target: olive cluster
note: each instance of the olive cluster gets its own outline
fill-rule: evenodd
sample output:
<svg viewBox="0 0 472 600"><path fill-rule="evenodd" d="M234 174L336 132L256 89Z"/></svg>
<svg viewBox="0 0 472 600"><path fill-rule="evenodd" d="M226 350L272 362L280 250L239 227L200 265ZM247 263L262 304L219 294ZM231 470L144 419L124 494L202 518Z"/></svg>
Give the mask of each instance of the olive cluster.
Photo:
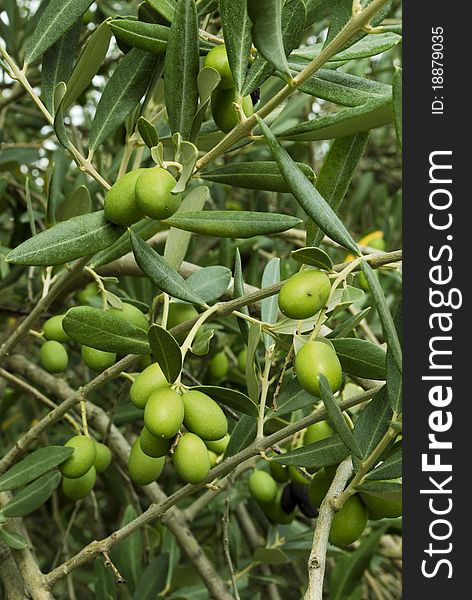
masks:
<svg viewBox="0 0 472 600"><path fill-rule="evenodd" d="M181 394L170 386L157 363L153 363L137 376L130 390L130 401L137 407L144 410L144 426L139 436L133 445L128 464L129 472L133 481L140 485L147 485L159 477L164 466L166 454L171 453L176 473L186 482L196 484L206 479L212 466L224 451L228 442L228 422L220 406L206 394L196 390L187 391Z"/></svg>
<svg viewBox="0 0 472 600"><path fill-rule="evenodd" d="M62 482L62 489L65 496L72 500L76 501L85 498L92 490L96 482L97 473L101 473L107 469L111 462L111 453L108 447L102 443L98 442L87 436L83 435L76 435L68 440L64 446L73 448L73 453L65 462L60 465L60 469L63 477Z"/></svg>
<svg viewBox="0 0 472 600"><path fill-rule="evenodd" d="M226 46L223 44L213 47L207 55L204 62L204 66L214 68L220 75L221 79L219 84L212 94L211 101L211 108L213 119L220 130L227 133L233 129L239 122L237 110L234 104L237 100L235 86L228 59ZM241 108L247 118L253 114L253 105L251 96L247 95L241 99Z"/></svg>

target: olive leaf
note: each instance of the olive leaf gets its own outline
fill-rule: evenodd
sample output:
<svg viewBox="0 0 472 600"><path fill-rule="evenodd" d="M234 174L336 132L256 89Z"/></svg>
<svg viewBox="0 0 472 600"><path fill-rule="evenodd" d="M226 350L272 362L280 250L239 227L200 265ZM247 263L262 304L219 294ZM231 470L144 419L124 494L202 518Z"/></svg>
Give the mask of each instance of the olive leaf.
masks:
<svg viewBox="0 0 472 600"><path fill-rule="evenodd" d="M384 380L386 377L386 352L378 345L363 339L334 337L331 340L344 372L360 377L377 380Z"/></svg>
<svg viewBox="0 0 472 600"><path fill-rule="evenodd" d="M170 384L174 383L177 378L180 374L182 367L182 356L179 344L169 332L159 325L153 324L148 331L149 342L154 360L158 363L167 380Z"/></svg>
<svg viewBox="0 0 472 600"><path fill-rule="evenodd" d="M320 249L315 247L305 247L291 252L291 257L298 262L331 272L333 268L333 264L331 259L327 253Z"/></svg>
<svg viewBox="0 0 472 600"><path fill-rule="evenodd" d="M61 480L61 473L56 469L45 474L31 483L20 491L3 507L2 511L3 515L9 518L22 517L29 514L38 508L47 501L58 486Z"/></svg>
<svg viewBox="0 0 472 600"><path fill-rule="evenodd" d="M349 450L341 439L338 434L334 434L327 438L275 457L272 460L277 463L294 466L317 469L323 467L337 464L349 455Z"/></svg>
<svg viewBox="0 0 472 600"><path fill-rule="evenodd" d="M237 92L241 92L245 79L250 56L250 52L252 40L251 33L251 23L249 19L247 1L237 2L233 0L220 0L219 3L225 43L229 63Z"/></svg>
<svg viewBox="0 0 472 600"><path fill-rule="evenodd" d="M195 386L189 389L201 391L219 403L227 406L232 409L252 417L258 417L258 408L254 401L249 398L248 396L237 390L215 386L201 385L203 386Z"/></svg>
<svg viewBox="0 0 472 600"><path fill-rule="evenodd" d="M114 19L109 22L109 26L116 37L132 47L138 48L157 55L163 55L166 51L169 33L169 28L162 25L127 19Z"/></svg>

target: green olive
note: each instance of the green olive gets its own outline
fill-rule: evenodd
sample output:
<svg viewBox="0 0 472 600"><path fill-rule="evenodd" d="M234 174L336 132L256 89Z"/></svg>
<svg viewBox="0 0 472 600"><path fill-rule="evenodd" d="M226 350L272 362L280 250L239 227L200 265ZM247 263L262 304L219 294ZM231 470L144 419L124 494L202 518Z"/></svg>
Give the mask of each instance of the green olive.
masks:
<svg viewBox="0 0 472 600"><path fill-rule="evenodd" d="M128 468L130 476L133 482L139 485L147 485L155 481L160 475L163 469L165 462L165 457L153 458L146 455L142 450L138 438L132 446L128 461Z"/></svg>
<svg viewBox="0 0 472 600"><path fill-rule="evenodd" d="M89 304L89 300L93 298L98 298L99 291L96 282L91 282L78 292L77 291L76 297L77 301L81 304Z"/></svg>
<svg viewBox="0 0 472 600"><path fill-rule="evenodd" d="M324 273L315 269L307 269L297 273L288 279L283 285L280 291L278 301L279 308L283 315L289 318L300 320L310 318L324 307L328 299L331 288L331 284L328 276Z"/></svg>
<svg viewBox="0 0 472 600"><path fill-rule="evenodd" d="M310 482L309 494L310 500L314 506L319 508L334 478L335 473L331 473L327 472L324 468L320 468L314 475L311 484Z"/></svg>
<svg viewBox="0 0 472 600"><path fill-rule="evenodd" d="M236 100L235 89L233 88L225 90L217 88L212 94L211 101L211 109L214 121L218 128L225 133L231 131L239 122L237 113L233 103ZM252 101L250 96L244 96L242 103L243 113L248 117L254 113Z"/></svg>
<svg viewBox="0 0 472 600"><path fill-rule="evenodd" d="M181 202L180 195L170 193L177 183L174 177L165 169L161 167L155 167L147 169L137 178L135 191L137 203L141 211L147 216L156 220L163 220L173 215L179 207Z"/></svg>
<svg viewBox="0 0 472 600"><path fill-rule="evenodd" d="M201 438L190 432L186 432L179 440L177 444L172 458L177 474L185 481L189 483L196 484L206 479L210 470L210 459L208 450Z"/></svg>
<svg viewBox="0 0 472 600"><path fill-rule="evenodd" d="M53 340L48 340L41 345L40 352L40 361L42 366L50 373L58 373L63 372L67 369L69 360L67 350L60 342Z"/></svg>
<svg viewBox="0 0 472 600"><path fill-rule="evenodd" d="M141 219L145 217L137 203L135 191L137 178L146 170L141 168L132 171L126 174L116 181L106 193L104 203L104 213L107 220L115 224L123 226L129 226Z"/></svg>
<svg viewBox="0 0 472 600"><path fill-rule="evenodd" d="M266 504L274 502L276 498L278 490L277 483L271 475L265 471L259 470L255 470L250 476L248 482L249 491L253 498L258 502L262 504Z"/></svg>
<svg viewBox="0 0 472 600"><path fill-rule="evenodd" d="M148 330L149 324L148 319L141 310L131 304L123 302L122 305L122 309L114 308L109 308L108 313L117 315L121 317L137 327L146 331Z"/></svg>
<svg viewBox="0 0 472 600"><path fill-rule="evenodd" d="M335 515L332 522L329 537L330 543L339 546L345 546L350 544L357 540L362 534L367 524L368 518L368 513L367 508L357 494L348 498L342 507Z"/></svg>
<svg viewBox="0 0 472 600"><path fill-rule="evenodd" d="M184 424L187 429L200 437L204 440L219 440L227 434L228 424L226 417L219 405L215 401L205 394L196 390L192 390L182 395L185 409L184 414Z"/></svg>
<svg viewBox="0 0 472 600"><path fill-rule="evenodd" d="M193 319L198 316L197 310L190 304L178 302L171 302L169 305L169 309L167 323L167 329L169 330L186 321ZM176 337L176 340L180 343L182 343L187 334L185 333Z"/></svg>
<svg viewBox="0 0 472 600"><path fill-rule="evenodd" d="M369 512L369 518L375 520L383 518L396 518L402 516L402 493L401 489L396 491L378 492L365 491L358 493L367 507Z"/></svg>
<svg viewBox="0 0 472 600"><path fill-rule="evenodd" d="M104 444L100 442L95 441L96 457L94 462L94 466L97 473L100 473L106 470L109 466L111 462L112 456L110 449Z"/></svg>
<svg viewBox="0 0 472 600"><path fill-rule="evenodd" d="M234 87L234 81L227 56L226 45L217 45L209 51L204 61L204 66L213 68L221 75L221 81L218 88L225 89L229 89Z"/></svg>
<svg viewBox="0 0 472 600"><path fill-rule="evenodd" d="M216 379L220 379L224 378L227 374L229 365L229 362L225 352L224 351L220 351L212 357L209 366L209 373L212 378Z"/></svg>
<svg viewBox="0 0 472 600"><path fill-rule="evenodd" d="M77 501L86 497L92 490L96 481L96 470L93 465L85 474L77 478L73 478L63 477L62 484L62 489L65 496L71 500Z"/></svg>
<svg viewBox="0 0 472 600"><path fill-rule="evenodd" d="M62 322L65 315L57 315L52 317L45 322L43 326L43 334L47 340L53 340L64 343L70 340L69 336L65 332L62 326Z"/></svg>
<svg viewBox="0 0 472 600"><path fill-rule="evenodd" d="M245 373L246 368L247 354L247 347L246 347L238 354L237 359L238 368L241 373Z"/></svg>
<svg viewBox="0 0 472 600"><path fill-rule="evenodd" d="M227 434L219 440L205 440L205 444L209 450L219 455L224 453L229 442L230 436L231 435Z"/></svg>
<svg viewBox="0 0 472 600"><path fill-rule="evenodd" d="M292 466L288 466L288 469L289 477L292 482L297 483L301 485L308 486L310 485L310 479L305 477L304 476L296 467Z"/></svg>
<svg viewBox="0 0 472 600"><path fill-rule="evenodd" d="M149 366L137 376L130 389L130 399L134 406L143 409L152 393L160 389L169 387L169 383L166 379L161 369L157 363L154 363Z"/></svg>
<svg viewBox="0 0 472 600"><path fill-rule="evenodd" d="M140 446L143 452L150 457L157 458L164 456L169 452L172 444L172 439L168 439L154 436L144 426L139 437Z"/></svg>
<svg viewBox="0 0 472 600"><path fill-rule="evenodd" d="M112 352L101 351L91 347L85 346L81 346L81 356L86 365L92 370L96 372L101 372L115 364L116 360L116 354Z"/></svg>
<svg viewBox="0 0 472 600"><path fill-rule="evenodd" d="M296 512L294 509L291 513L287 513L283 510L281 506L281 502L282 490L280 490L277 495L276 499L272 503L264 505L265 504L261 504L261 508L268 519L273 522L279 524L290 524L294 520Z"/></svg>
<svg viewBox="0 0 472 600"><path fill-rule="evenodd" d="M96 457L96 443L90 437L83 435L76 435L68 440L64 445L73 448L73 453L60 466L61 473L66 477L73 479L81 477L94 465Z"/></svg>
<svg viewBox="0 0 472 600"><path fill-rule="evenodd" d="M311 425L307 427L304 434L303 441L303 445L308 445L327 438L332 436L333 431L327 421L322 421Z"/></svg>
<svg viewBox="0 0 472 600"><path fill-rule="evenodd" d="M323 342L315 340L306 343L297 353L294 363L294 368L300 385L307 391L315 396L320 396L319 377L322 373L326 378L333 392L338 390L342 382L342 369L338 358L333 348L329 345Z"/></svg>
<svg viewBox="0 0 472 600"><path fill-rule="evenodd" d="M271 461L269 463L270 471L272 476L276 481L280 483L284 483L288 482L290 478L290 474L287 466Z"/></svg>
<svg viewBox="0 0 472 600"><path fill-rule="evenodd" d="M152 393L147 402L144 411L144 422L147 430L156 437L169 439L174 438L181 426L184 418L184 403L181 395L169 387L156 390Z"/></svg>
<svg viewBox="0 0 472 600"><path fill-rule="evenodd" d="M216 453L210 450L208 450L208 452L210 463L210 468L212 468L217 464L218 456Z"/></svg>

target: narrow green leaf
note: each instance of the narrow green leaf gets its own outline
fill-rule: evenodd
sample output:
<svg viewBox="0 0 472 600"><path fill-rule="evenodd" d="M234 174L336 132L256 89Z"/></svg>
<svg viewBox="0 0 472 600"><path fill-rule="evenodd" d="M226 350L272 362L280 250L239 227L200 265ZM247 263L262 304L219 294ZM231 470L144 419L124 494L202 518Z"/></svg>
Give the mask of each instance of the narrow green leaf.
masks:
<svg viewBox="0 0 472 600"><path fill-rule="evenodd" d="M98 556L94 561L94 576L95 600L116 600L116 589L115 578L110 568L105 566L105 560L103 556Z"/></svg>
<svg viewBox="0 0 472 600"><path fill-rule="evenodd" d="M336 0L331 11L331 21L328 33L325 42L325 46L331 42L341 30L345 27L352 17L352 0ZM379 25L386 17L391 10L392 2L388 0L377 12L371 19L371 26ZM351 46L367 35L365 31L360 31L349 39L344 48ZM362 0L362 6L364 7L372 2L372 0Z"/></svg>
<svg viewBox="0 0 472 600"><path fill-rule="evenodd" d="M387 372L386 376L387 384L387 390L390 403L392 410L399 415L402 411L402 375L399 370L393 355L389 348L387 350ZM402 342L402 307L401 302L394 317L394 323L400 345Z"/></svg>
<svg viewBox="0 0 472 600"><path fill-rule="evenodd" d="M305 26L306 16L306 9L303 0L290 0L283 5L282 14L282 36L284 51L286 56L295 48L298 46ZM262 54L258 54L248 70L243 88L241 92L243 96L248 95L256 89L274 73L275 69L273 65L264 58ZM255 4L257 0L252 0Z"/></svg>
<svg viewBox="0 0 472 600"><path fill-rule="evenodd" d="M393 79L393 103L394 121L397 138L401 149L402 145L402 68L396 68L395 73Z"/></svg>
<svg viewBox="0 0 472 600"><path fill-rule="evenodd" d="M402 36L392 32L386 32L373 35L369 35L357 42L348 48L341 51L335 55L330 59L329 63L341 62L366 58L380 54L394 47L401 42ZM323 47L323 43L310 45L299 48L293 51L291 56L310 61L317 57Z"/></svg>
<svg viewBox="0 0 472 600"><path fill-rule="evenodd" d="M61 81L66 81L70 75L74 64L75 53L77 51L82 23L80 18L46 51L43 57L41 72L41 98L44 104L50 113L54 115L55 110L54 103L54 94L56 85Z"/></svg>
<svg viewBox="0 0 472 600"><path fill-rule="evenodd" d="M320 441L302 447L297 449L275 457L272 460L277 463L308 468L318 469L322 467L334 465L340 462L349 455L349 450L340 438L338 434L333 435Z"/></svg>
<svg viewBox="0 0 472 600"><path fill-rule="evenodd" d="M368 568L369 564L377 549L382 537L386 532L388 525L384 525L362 540L359 546L351 553L340 556L336 562L331 572L329 582L329 587L332 600L344 600L355 588L359 583L365 570Z"/></svg>
<svg viewBox="0 0 472 600"><path fill-rule="evenodd" d="M65 221L75 217L90 213L92 207L92 203L90 193L88 189L85 185L81 185L73 191L72 195L64 200L58 207L56 211L56 217L58 221Z"/></svg>
<svg viewBox="0 0 472 600"><path fill-rule="evenodd" d="M385 296L378 278L375 276L374 272L370 266L366 261L362 261L362 270L367 279L382 326L383 334L399 372L402 373L402 352L400 343L393 319L388 306Z"/></svg>
<svg viewBox="0 0 472 600"><path fill-rule="evenodd" d="M26 516L35 510L47 501L58 486L61 480L61 473L56 469L45 474L28 485L19 492L6 504L2 510L3 514L8 518L13 518Z"/></svg>
<svg viewBox="0 0 472 600"><path fill-rule="evenodd" d="M208 303L214 301L224 294L228 288L232 277L232 273L227 267L219 266L209 266L195 272L186 280L188 284L198 296Z"/></svg>
<svg viewBox="0 0 472 600"><path fill-rule="evenodd" d="M146 0L146 3L150 6L156 11L170 23L172 22L175 12L176 4L174 0Z"/></svg>
<svg viewBox="0 0 472 600"><path fill-rule="evenodd" d="M268 414L269 417L280 417L306 407L308 406L312 406L316 400L313 395L309 393L301 387L296 378L292 378L287 384L283 386L279 397L277 400L277 404L276 408L271 408Z"/></svg>
<svg viewBox="0 0 472 600"><path fill-rule="evenodd" d="M342 338L338 337L331 340L337 355L341 363L343 371L352 375L369 379L382 380L386 379L386 353L381 347L366 340L354 338Z"/></svg>
<svg viewBox="0 0 472 600"><path fill-rule="evenodd" d="M336 289L328 303L328 307L327 312L329 313L333 312L334 315L345 310L349 306L362 300L365 294L363 290L353 286L348 285L342 289Z"/></svg>
<svg viewBox="0 0 472 600"><path fill-rule="evenodd" d="M54 121L53 126L56 137L61 145L73 154L74 150L73 144L70 142L64 120L64 105L63 101L67 92L67 85L63 82L59 82L56 86L54 93L54 98L53 102L55 109Z"/></svg>
<svg viewBox="0 0 472 600"><path fill-rule="evenodd" d="M192 234L188 232L175 228L171 227L169 231L164 251L164 258L170 265L176 269L180 268L180 266L186 255ZM202 209L209 197L209 189L206 185L195 188L185 196L176 214L183 212L198 212Z"/></svg>
<svg viewBox="0 0 472 600"><path fill-rule="evenodd" d="M165 62L164 83L166 107L170 126L172 133L179 132L184 140L190 139L193 120L196 113L198 98L198 90L197 79L199 68L198 24L195 0L179 0L170 30Z"/></svg>
<svg viewBox="0 0 472 600"><path fill-rule="evenodd" d="M329 205L297 166L287 152L279 143L266 124L258 118L259 125L270 149L279 166L281 172L295 198L307 214L329 237L357 255L359 251L350 234Z"/></svg>
<svg viewBox="0 0 472 600"><path fill-rule="evenodd" d="M234 292L233 294L234 298L238 298L244 295L244 282L242 270L241 258L239 248L236 248L235 262L233 278L234 278ZM239 317L238 316L237 321L244 341L247 345L249 336L249 326L247 321ZM246 315L250 314L246 305L240 309Z"/></svg>
<svg viewBox="0 0 472 600"><path fill-rule="evenodd" d="M316 141L349 136L382 126L392 121L393 117L392 98L375 97L362 105L344 109L338 112L322 116L312 120L300 123L280 133L281 138L296 141Z"/></svg>
<svg viewBox="0 0 472 600"><path fill-rule="evenodd" d="M388 458L377 467L371 471L366 475L366 479L371 480L385 480L398 478L402 476L402 449L400 446L396 451L391 454Z"/></svg>
<svg viewBox="0 0 472 600"><path fill-rule="evenodd" d="M148 331L149 342L154 360L158 363L168 382L172 385L180 374L182 367L182 356L179 344L171 334L159 325L153 324Z"/></svg>
<svg viewBox="0 0 472 600"><path fill-rule="evenodd" d="M362 157L366 147L368 139L368 133L361 133L357 135L335 139L324 161L317 180L316 185L317 189L331 207L335 213L337 213L351 182L353 176ZM307 239L313 239L313 245L318 246L321 242L324 235L322 231L317 228L312 220L307 226Z"/></svg>
<svg viewBox="0 0 472 600"><path fill-rule="evenodd" d="M356 489L375 494L397 494L402 492L402 483L395 481L369 481L355 487Z"/></svg>
<svg viewBox="0 0 472 600"><path fill-rule="evenodd" d="M224 37L228 58L236 89L239 94L243 88L250 56L250 52L252 40L251 31L251 23L249 19L247 1L236 2L233 0L220 0L219 3Z"/></svg>
<svg viewBox="0 0 472 600"><path fill-rule="evenodd" d="M158 63L154 55L138 48L133 48L125 55L121 59L117 67L108 81L98 104L90 132L89 143L90 151L94 151L101 143L111 135L124 120L127 115L134 109L144 95Z"/></svg>
<svg viewBox="0 0 472 600"><path fill-rule="evenodd" d="M131 242L134 255L138 265L145 275L163 291L176 298L192 303L205 306L205 301L196 294L183 278L173 267L168 264L166 260L155 251L143 240L130 230Z"/></svg>
<svg viewBox="0 0 472 600"><path fill-rule="evenodd" d="M283 0L248 0L247 5L249 15L252 25L251 31L254 45L260 54L276 69L286 74L290 78L291 76L285 53L282 34L282 12Z"/></svg>
<svg viewBox="0 0 472 600"><path fill-rule="evenodd" d="M60 464L68 458L72 453L74 449L63 446L49 446L47 447L38 449L16 464L12 467L0 477L0 491L12 490L24 486Z"/></svg>
<svg viewBox="0 0 472 600"><path fill-rule="evenodd" d="M298 262L331 272L333 269L333 264L331 259L327 253L320 249L315 247L305 247L291 252L291 257Z"/></svg>
<svg viewBox="0 0 472 600"><path fill-rule="evenodd" d="M290 560L286 553L280 548L271 548L259 547L254 551L253 560L268 565L272 565L277 566L289 563Z"/></svg>
<svg viewBox="0 0 472 600"><path fill-rule="evenodd" d="M243 415L239 421L236 424L231 434L229 442L224 454L224 459L231 457L250 445L255 440L257 428L257 421L254 417L247 415Z"/></svg>
<svg viewBox="0 0 472 600"><path fill-rule="evenodd" d="M193 143L197 138L199 133L207 111L211 101L211 96L213 92L218 86L221 80L221 77L218 71L210 67L205 67L199 71L197 78L197 84L200 100L197 111L193 120L190 139Z"/></svg>
<svg viewBox="0 0 472 600"><path fill-rule="evenodd" d="M355 455L360 458L362 458L362 452L349 427L344 417L342 412L333 396L329 383L324 375L320 375L320 385L321 399L327 411L331 423L345 446Z"/></svg>
<svg viewBox="0 0 472 600"><path fill-rule="evenodd" d="M300 224L300 219L287 215L275 213L240 211L203 211L192 213L177 213L164 221L171 226L203 235L234 238L247 238L259 235L266 235L285 231Z"/></svg>
<svg viewBox="0 0 472 600"><path fill-rule="evenodd" d="M88 40L67 82L67 90L63 100L63 105L65 111L82 93L88 86L98 71L107 53L112 33L106 20L94 31Z"/></svg>
<svg viewBox="0 0 472 600"><path fill-rule="evenodd" d="M237 390L215 386L210 386L204 385L192 387L191 389L200 391L206 394L219 403L227 406L237 411L249 416L254 417L258 417L258 408L253 400L251 400L248 396Z"/></svg>
<svg viewBox="0 0 472 600"><path fill-rule="evenodd" d="M375 448L389 428L392 415L392 411L388 399L386 387L383 387L368 404L359 417L355 424L354 431L354 436L358 444L362 451L363 458L366 458Z"/></svg>
<svg viewBox="0 0 472 600"><path fill-rule="evenodd" d="M147 354L150 350L146 331L137 327L120 316L100 309L88 306L70 307L63 320L63 329L75 342L95 348L102 351L115 352L119 354Z"/></svg>
<svg viewBox="0 0 472 600"><path fill-rule="evenodd" d="M156 600L159 594L164 588L166 583L169 564L169 553L162 553L152 560L141 575L137 584L135 592L133 596L133 600Z"/></svg>
<svg viewBox="0 0 472 600"><path fill-rule="evenodd" d="M163 55L167 47L169 32L169 28L162 25L134 20L128 19L114 19L109 21L109 25L114 35L128 45L132 47L141 49L156 55Z"/></svg>
<svg viewBox="0 0 472 600"><path fill-rule="evenodd" d="M143 140L148 148L150 149L153 147L158 145L159 141L159 136L156 127L145 118L146 117L141 116L138 120L137 125L138 130Z"/></svg>
<svg viewBox="0 0 472 600"><path fill-rule="evenodd" d="M367 307L358 313L353 315L344 321L337 327L330 332L326 337L329 339L338 338L343 338L347 336L352 332L367 315L370 311L372 307Z"/></svg>
<svg viewBox="0 0 472 600"><path fill-rule="evenodd" d="M277 320L279 311L278 306L278 295L274 295L261 300L261 318L263 322L271 324L275 323ZM261 284L261 288L265 288L280 282L280 258L273 258L267 264L263 272ZM270 347L274 342L272 337L265 333L264 332L263 338L266 349Z"/></svg>
<svg viewBox="0 0 472 600"><path fill-rule="evenodd" d="M276 162L266 161L255 161L253 162L242 162L228 165L198 174L201 178L212 182L249 189L256 189L268 191L285 192L289 192L290 190L282 175ZM303 163L295 163L309 180L313 182L316 176L310 166Z"/></svg>
<svg viewBox="0 0 472 600"><path fill-rule="evenodd" d="M27 42L25 52L25 66L31 63L55 43L92 4L93 0L50 0L40 18L31 36Z"/></svg>
<svg viewBox="0 0 472 600"><path fill-rule="evenodd" d="M0 531L0 539L9 547L15 550L20 550L24 549L28 547L28 542L26 538L20 534L12 531L1 526Z"/></svg>
<svg viewBox="0 0 472 600"><path fill-rule="evenodd" d="M123 229L110 223L105 219L103 211L99 211L92 213L72 218L38 234L21 244L7 255L7 262L14 264L36 265L40 266L59 265L87 255L92 255L114 243L123 234Z"/></svg>

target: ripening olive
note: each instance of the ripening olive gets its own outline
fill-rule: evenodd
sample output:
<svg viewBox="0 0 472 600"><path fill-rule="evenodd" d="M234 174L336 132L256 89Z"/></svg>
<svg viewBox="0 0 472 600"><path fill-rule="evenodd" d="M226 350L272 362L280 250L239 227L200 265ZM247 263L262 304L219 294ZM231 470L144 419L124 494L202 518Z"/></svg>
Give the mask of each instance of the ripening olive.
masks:
<svg viewBox="0 0 472 600"><path fill-rule="evenodd" d="M308 445L327 438L332 436L333 432L330 426L327 421L321 421L307 427L304 434L303 441L303 445Z"/></svg>
<svg viewBox="0 0 472 600"><path fill-rule="evenodd" d="M115 364L116 360L116 354L112 352L101 351L91 347L85 346L81 346L81 356L86 365L92 370L96 372L101 372Z"/></svg>
<svg viewBox="0 0 472 600"><path fill-rule="evenodd" d="M395 491L378 492L364 491L360 492L359 494L362 500L367 507L369 512L369 518L375 520L383 518L396 518L402 515L402 490L397 490Z"/></svg>
<svg viewBox="0 0 472 600"><path fill-rule="evenodd" d="M278 304L281 311L286 317L299 320L306 319L311 317L324 307L329 297L331 286L330 280L326 274L315 269L309 269L298 272L288 279L283 285L279 293Z"/></svg>
<svg viewBox="0 0 472 600"><path fill-rule="evenodd" d="M345 546L350 544L357 540L362 534L367 524L368 518L368 513L367 508L357 494L349 497L339 511L334 515L329 536L330 543L339 546Z"/></svg>
<svg viewBox="0 0 472 600"><path fill-rule="evenodd" d="M217 88L212 94L211 101L211 109L214 121L218 128L226 134L230 131L239 123L238 115L233 103L236 99L235 88L225 90ZM242 103L242 108L247 118L253 114L253 104L250 96L244 96Z"/></svg>
<svg viewBox="0 0 472 600"><path fill-rule="evenodd" d="M53 340L64 343L70 340L69 336L65 332L62 326L62 322L65 315L56 315L47 320L43 325L43 334L47 340Z"/></svg>
<svg viewBox="0 0 472 600"><path fill-rule="evenodd" d="M144 411L144 422L147 430L156 437L169 439L174 438L181 426L184 418L184 403L181 395L171 388L167 387L158 390L152 393L147 402Z"/></svg>
<svg viewBox="0 0 472 600"><path fill-rule="evenodd" d="M330 473L325 470L325 468L320 468L314 475L309 488L309 496L312 504L319 508L328 491L329 488L334 478L334 473Z"/></svg>
<svg viewBox="0 0 472 600"><path fill-rule="evenodd" d="M57 373L64 372L67 368L69 360L66 348L60 343L54 340L48 340L41 345L40 352L40 361L43 367L50 373Z"/></svg>
<svg viewBox="0 0 472 600"><path fill-rule="evenodd" d="M221 75L221 81L218 87L222 89L229 89L234 87L234 81L230 67L227 54L226 47L225 45L217 45L209 51L204 61L204 66L213 68Z"/></svg>
<svg viewBox="0 0 472 600"><path fill-rule="evenodd" d="M145 170L137 179L135 191L137 204L142 212L147 216L156 220L162 220L171 216L176 212L180 205L180 195L170 193L177 183L174 177L165 169L161 167L154 167Z"/></svg>
<svg viewBox="0 0 472 600"><path fill-rule="evenodd" d="M187 429L200 437L204 440L219 440L227 434L228 424L226 417L219 405L215 401L205 394L196 390L192 390L182 395L184 406L184 424Z"/></svg>
<svg viewBox="0 0 472 600"><path fill-rule="evenodd" d="M262 504L273 503L277 495L278 489L277 483L270 474L265 471L259 470L255 470L250 476L248 482L249 491L253 498L258 502Z"/></svg>
<svg viewBox="0 0 472 600"><path fill-rule="evenodd" d="M65 496L70 499L76 501L85 498L92 490L96 481L96 470L93 465L85 474L77 478L73 478L63 477L62 484L62 489Z"/></svg>
<svg viewBox="0 0 472 600"><path fill-rule="evenodd" d="M275 523L282 524L289 524L294 520L296 511L294 509L291 513L286 513L283 509L281 505L282 490L280 490L277 495L276 499L272 503L268 504L262 504L261 507L264 513L269 520Z"/></svg>
<svg viewBox="0 0 472 600"><path fill-rule="evenodd" d="M106 193L104 203L104 213L107 220L115 224L123 226L129 226L141 219L145 217L137 203L135 191L137 178L146 170L141 168L132 171L126 174L116 181Z"/></svg>
<svg viewBox="0 0 472 600"><path fill-rule="evenodd" d="M163 469L165 462L165 457L153 458L146 455L142 450L138 438L132 446L128 461L128 468L130 476L133 482L139 485L148 485L157 479L160 475Z"/></svg>
<svg viewBox="0 0 472 600"><path fill-rule="evenodd" d="M190 432L186 432L179 440L177 444L172 458L177 474L185 481L189 483L196 484L206 479L210 470L210 459L207 448L201 438Z"/></svg>
<svg viewBox="0 0 472 600"><path fill-rule="evenodd" d="M107 313L116 315L126 320L137 327L146 331L147 331L149 326L148 319L141 310L131 304L123 302L122 305L122 309L114 308L109 308Z"/></svg>
<svg viewBox="0 0 472 600"><path fill-rule="evenodd" d="M144 409L147 401L153 392L159 389L169 387L169 383L166 379L160 367L157 363L154 363L149 366L137 376L130 389L130 399L134 406L138 408Z"/></svg>
<svg viewBox="0 0 472 600"><path fill-rule="evenodd" d="M64 445L64 446L73 448L73 453L60 466L60 470L64 476L73 479L83 476L94 464L96 457L96 444L90 437L83 435L76 435L69 439Z"/></svg>
<svg viewBox="0 0 472 600"><path fill-rule="evenodd" d="M298 484L298 483L291 482L290 485L292 491L292 495L302 514L309 518L314 518L317 516L318 512L313 504L310 499L309 493L309 489L307 486Z"/></svg>
<svg viewBox="0 0 472 600"><path fill-rule="evenodd" d="M95 441L96 453L96 457L94 462L94 466L97 473L100 473L106 470L109 466L111 462L112 456L110 449L104 444L100 442Z"/></svg>
<svg viewBox="0 0 472 600"><path fill-rule="evenodd" d="M144 426L139 437L140 446L143 452L148 456L154 458L158 458L166 455L170 449L172 444L172 439L168 439L154 436Z"/></svg>
<svg viewBox="0 0 472 600"><path fill-rule="evenodd" d="M217 379L221 379L225 377L228 371L229 363L228 359L224 351L220 351L212 357L209 366L209 373L212 378Z"/></svg>
<svg viewBox="0 0 472 600"><path fill-rule="evenodd" d="M305 477L304 476L299 470L297 467L292 466L288 466L288 471L290 479L293 482L301 485L308 486L310 485L310 479Z"/></svg>
<svg viewBox="0 0 472 600"><path fill-rule="evenodd" d="M329 345L321 341L315 340L306 343L297 353L294 363L295 372L301 386L307 391L315 396L320 396L319 377L322 373L327 379L333 393L338 390L342 382L342 369L338 358L333 348Z"/></svg>
<svg viewBox="0 0 472 600"><path fill-rule="evenodd" d="M205 444L210 451L214 452L219 455L224 453L229 442L230 436L231 435L227 434L219 440L205 440Z"/></svg>

